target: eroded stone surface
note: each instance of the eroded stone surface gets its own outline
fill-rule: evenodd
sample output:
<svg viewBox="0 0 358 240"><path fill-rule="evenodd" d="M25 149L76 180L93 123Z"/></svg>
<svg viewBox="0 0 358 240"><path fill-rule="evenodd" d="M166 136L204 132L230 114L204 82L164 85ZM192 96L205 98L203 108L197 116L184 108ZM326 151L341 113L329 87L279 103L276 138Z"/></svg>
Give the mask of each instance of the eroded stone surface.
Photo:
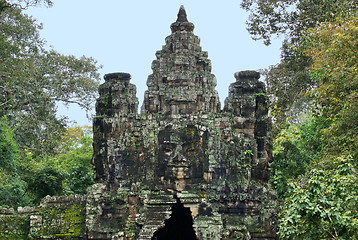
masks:
<svg viewBox="0 0 358 240"><path fill-rule="evenodd" d="M229 86L229 94L221 111L215 76L211 72L211 63L206 52L201 50L199 38L193 34L194 25L188 21L185 9L181 6L177 21L171 25L172 33L166 39L166 44L158 51L152 65L153 72L148 78L141 114L138 114L138 102L135 85L130 83L131 76L127 73L111 73L104 76L105 83L100 86L93 125L94 135L94 150L93 161L96 184L89 188L86 196L46 197L40 206L33 208L0 211L0 228L9 225L9 221L15 223L21 222L25 227L17 230L25 240L27 235L31 239L61 239L69 236L73 239L161 239L165 236L175 236L175 221L186 221L183 225L200 240L209 239L275 239L275 209L276 205L275 196L268 183L272 150L270 134L271 124L268 113L264 84L259 81L260 74L254 70L235 73L236 81ZM181 218L177 210L192 214Z"/></svg>
<svg viewBox="0 0 358 240"><path fill-rule="evenodd" d="M126 202L126 211L132 211L128 218L117 221L119 230L124 238L128 237L125 231L128 221L132 227L131 237L135 239L151 239L159 229L163 228L170 217L172 206L178 201L191 212L197 239L275 239L275 196L267 183L269 176L269 164L271 160L272 150L270 135L271 122L268 116L264 84L259 81L260 73L253 71L244 71L235 73L236 81L229 86L229 95L225 101L224 109L220 110L220 101L215 87L217 83L215 77L211 72L211 63L206 52L201 50L199 38L193 34L194 25L188 21L184 8L180 8L177 21L171 25L172 33L166 39L166 44L156 54L157 59L152 62L153 73L148 76L147 85L148 89L145 93L141 114L137 114L136 109L128 112L127 107L104 107L103 102L107 95L115 99L124 99L121 106L135 106L136 97L131 84L126 82L128 88L115 92L117 81L108 81L100 87L100 97L97 106L97 116L94 122L94 163L96 167L97 182L102 184L104 191L112 191L114 197ZM134 204L128 207L128 199L135 199ZM99 216L98 225L103 220Z"/></svg>

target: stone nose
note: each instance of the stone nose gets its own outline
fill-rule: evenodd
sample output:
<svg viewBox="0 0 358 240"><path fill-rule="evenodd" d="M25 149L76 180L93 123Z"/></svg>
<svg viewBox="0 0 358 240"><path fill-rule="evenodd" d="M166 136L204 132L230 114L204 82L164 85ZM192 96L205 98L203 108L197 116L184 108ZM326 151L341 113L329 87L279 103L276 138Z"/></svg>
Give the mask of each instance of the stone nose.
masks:
<svg viewBox="0 0 358 240"><path fill-rule="evenodd" d="M176 154L176 155L173 159L174 162L177 163L182 163L182 164L187 162L187 159L180 153Z"/></svg>

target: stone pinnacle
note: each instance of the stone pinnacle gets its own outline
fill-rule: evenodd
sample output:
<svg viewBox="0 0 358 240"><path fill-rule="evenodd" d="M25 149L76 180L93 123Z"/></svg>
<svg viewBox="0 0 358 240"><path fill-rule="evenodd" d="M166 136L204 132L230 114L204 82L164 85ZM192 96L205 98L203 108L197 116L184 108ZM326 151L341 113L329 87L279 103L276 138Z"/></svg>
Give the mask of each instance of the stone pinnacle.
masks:
<svg viewBox="0 0 358 240"><path fill-rule="evenodd" d="M176 22L172 23L171 26L172 33L180 31L183 31L192 32L194 28L194 24L188 21L187 16L185 9L183 5L181 5L178 13Z"/></svg>
<svg viewBox="0 0 358 240"><path fill-rule="evenodd" d="M185 9L183 5L181 5L177 16L178 16L177 21L178 22L188 22L187 17L187 15Z"/></svg>

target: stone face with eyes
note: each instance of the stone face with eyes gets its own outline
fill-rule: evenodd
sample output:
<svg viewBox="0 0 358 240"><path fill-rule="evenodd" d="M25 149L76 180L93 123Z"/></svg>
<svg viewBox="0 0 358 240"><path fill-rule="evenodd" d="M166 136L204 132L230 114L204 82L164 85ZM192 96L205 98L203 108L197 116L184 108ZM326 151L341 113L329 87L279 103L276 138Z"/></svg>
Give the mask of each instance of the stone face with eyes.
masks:
<svg viewBox="0 0 358 240"><path fill-rule="evenodd" d="M188 185L203 182L203 177L205 168L208 168L208 161L205 156L206 142L206 134L200 134L200 132L196 126L190 125L180 128L175 128L170 125L160 131L158 135L158 140L159 146L157 176L159 181L169 188L181 191Z"/></svg>

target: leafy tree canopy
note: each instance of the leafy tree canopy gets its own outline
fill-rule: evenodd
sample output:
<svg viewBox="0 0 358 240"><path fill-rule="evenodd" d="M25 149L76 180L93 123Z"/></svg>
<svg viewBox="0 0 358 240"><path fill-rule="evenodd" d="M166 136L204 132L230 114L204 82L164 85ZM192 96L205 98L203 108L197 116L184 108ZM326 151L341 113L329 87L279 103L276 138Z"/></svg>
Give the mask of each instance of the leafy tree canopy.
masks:
<svg viewBox="0 0 358 240"><path fill-rule="evenodd" d="M285 35L291 42L300 41L307 29L315 27L319 23L336 19L338 17L353 15L358 8L358 2L355 0L327 0L323 1L309 0L242 0L241 7L251 13L247 22L249 32L255 40L263 40L267 46L271 43L272 36L276 36Z"/></svg>
<svg viewBox="0 0 358 240"><path fill-rule="evenodd" d="M0 0L0 12L1 12L9 8L17 7L22 9L26 9L30 7L36 6L40 6L43 4L44 6L51 7L53 4L54 3L50 0Z"/></svg>
<svg viewBox="0 0 358 240"><path fill-rule="evenodd" d="M321 158L324 154L325 141L322 137L322 132L329 126L330 122L326 120L323 116L305 116L300 125L291 124L286 128L282 129L273 141L273 157L274 161L271 165L271 173L270 182L277 192L279 199L283 199L289 196L288 187L288 183L298 177L304 174L310 163L316 161Z"/></svg>
<svg viewBox="0 0 358 240"><path fill-rule="evenodd" d="M316 78L312 78L308 70L312 63L311 55L304 54L306 45L302 44L308 34L309 30L324 22L334 21L338 18L343 18L355 15L358 9L358 0L327 0L323 1L309 0L243 0L241 6L250 13L247 23L249 32L255 40L263 40L266 45L270 44L272 37L277 36L284 37L282 49L281 62L277 65L270 68L267 72L266 77L268 94L271 101L272 115L274 119L278 124L274 125L278 128L274 133L277 134L280 128L285 127L286 120L293 121L297 120L297 113L307 109L307 107L310 103L310 98L307 98L306 91L317 87L319 83Z"/></svg>
<svg viewBox="0 0 358 240"><path fill-rule="evenodd" d="M286 200L283 211L280 214L279 232L281 239L358 239L358 174L354 161L350 156L336 158L332 161L321 161L308 171L304 177L292 183L291 182L289 196Z"/></svg>
<svg viewBox="0 0 358 240"><path fill-rule="evenodd" d="M91 132L88 127L81 127L77 126L68 128L59 143L59 154L54 156L36 157L27 155L27 161L22 162L23 178L28 184L28 193L35 203L39 202L41 199L47 195L67 195L76 193L85 194L87 187L94 183L94 178L93 167L91 164L92 155L93 153Z"/></svg>
<svg viewBox="0 0 358 240"><path fill-rule="evenodd" d="M332 120L332 125L326 130L325 137L329 143L328 150L331 155L338 156L343 153L352 155L356 160L358 157L358 75L358 57L357 53L358 39L358 15L345 18L340 18L335 22L326 22L309 31L311 33L306 38L305 44L306 54L312 57L313 61L310 71L312 76L318 84L318 87L310 92L312 98L317 105L318 110L322 112L326 118Z"/></svg>
<svg viewBox="0 0 358 240"><path fill-rule="evenodd" d="M268 45L273 35L283 35L285 39L283 44L281 62L267 71L268 92L271 100L272 114L276 121L276 138L274 142L274 161L272 165L273 172L271 182L278 191L279 195L286 197L283 209L279 216L279 233L281 239L358 239L357 205L358 195L358 174L357 170L358 148L358 62L357 58L358 32L357 0L328 0L324 1L304 0L243 0L242 6L252 13L248 22L248 29L255 39L262 39ZM307 110L313 110L315 121L308 125L297 117Z"/></svg>
<svg viewBox="0 0 358 240"><path fill-rule="evenodd" d="M0 12L0 76L1 80L0 87L0 116L7 116L15 131L16 141L21 148L27 149L36 155L47 154L53 154L61 135L65 131L66 119L56 117L56 103L60 102L66 104L76 104L87 110L91 109L96 96L99 79L98 71L99 67L94 59L85 57L65 56L52 49L47 50L45 42L39 35L40 25L32 18L22 13L20 8L15 6ZM40 1L31 1L35 4Z"/></svg>
<svg viewBox="0 0 358 240"><path fill-rule="evenodd" d="M35 156L30 152L27 151L19 152L14 137L12 128L7 123L6 117L0 118L0 160L5 160L0 162L0 207L14 207L37 204L47 195L56 195L85 194L88 187L94 183L93 172L93 168L91 162L93 152L91 132L88 127L72 127L68 128L59 143L59 154L52 156Z"/></svg>
<svg viewBox="0 0 358 240"><path fill-rule="evenodd" d="M79 57L62 55L53 49L47 47L45 40L40 37L39 30L43 27L31 17L21 11L32 6L46 5L51 6L53 1L47 0L0 0L0 147L0 206L14 207L38 203L44 196L49 195L84 193L87 186L93 183L93 175L91 163L92 153L90 131L79 127L67 128L67 118L57 116L57 103L70 104L76 104L86 110L90 110L96 97L99 82L98 65L94 59L86 57Z"/></svg>
<svg viewBox="0 0 358 240"><path fill-rule="evenodd" d="M22 197L25 195L27 186L26 182L21 179L21 171L19 167L20 153L17 145L15 141L14 136L13 129L10 127L6 116L0 117L0 207L6 206L4 207L17 206L27 204L30 202L26 197Z"/></svg>

